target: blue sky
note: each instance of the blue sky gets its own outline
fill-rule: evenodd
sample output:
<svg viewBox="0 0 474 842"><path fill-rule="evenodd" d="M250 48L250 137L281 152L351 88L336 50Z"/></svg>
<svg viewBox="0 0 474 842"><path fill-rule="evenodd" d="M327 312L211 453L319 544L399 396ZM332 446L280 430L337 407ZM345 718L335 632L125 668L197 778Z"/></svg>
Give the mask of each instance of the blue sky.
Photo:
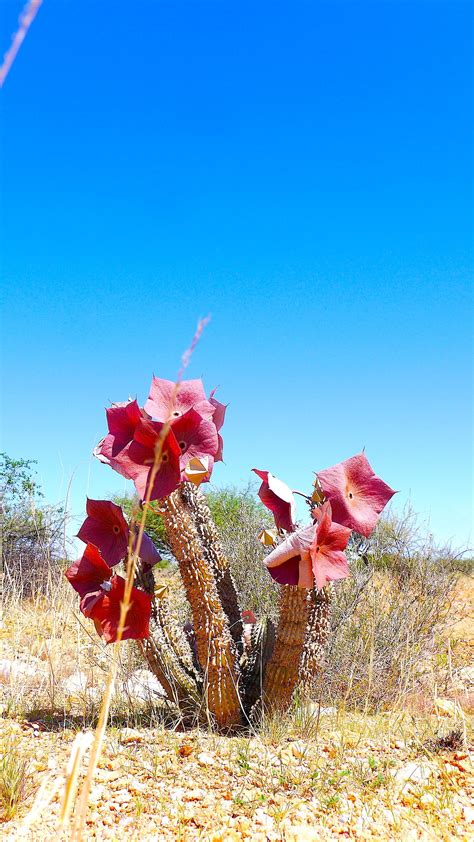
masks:
<svg viewBox="0 0 474 842"><path fill-rule="evenodd" d="M225 465L216 466L214 484L247 484L252 466L270 470L295 488L309 489L315 472L365 448L375 471L399 491L397 508L409 500L440 541L468 542L472 515L472 378L470 337L472 329L472 130L471 3L446 2L153 2L79 3L44 0L2 91L3 276L5 289L3 328L3 447L11 456L36 459L48 501L60 500L72 478L71 509L80 524L86 494L98 498L124 489L126 482L89 456L105 429L104 406L132 395L145 401L152 373L173 379L199 317L210 312L213 318L193 358L188 376L203 376L207 387L220 386L218 396L230 404L225 429ZM3 0L0 50L6 50L22 3Z"/></svg>

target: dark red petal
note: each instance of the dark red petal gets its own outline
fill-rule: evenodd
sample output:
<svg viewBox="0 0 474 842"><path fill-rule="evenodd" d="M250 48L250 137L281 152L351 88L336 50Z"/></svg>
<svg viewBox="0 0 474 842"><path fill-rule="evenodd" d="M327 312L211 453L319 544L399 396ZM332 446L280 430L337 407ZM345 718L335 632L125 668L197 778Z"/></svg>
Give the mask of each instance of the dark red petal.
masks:
<svg viewBox="0 0 474 842"><path fill-rule="evenodd" d="M224 423L227 406L217 400L213 396L214 392L212 392L209 401L215 409L215 411L212 419L218 432L221 429Z"/></svg>
<svg viewBox="0 0 474 842"><path fill-rule="evenodd" d="M81 558L72 564L65 572L66 577L73 587L82 597L89 593L98 589L103 582L109 580L111 573L110 568L103 559L98 549L93 544L88 544Z"/></svg>
<svg viewBox="0 0 474 842"><path fill-rule="evenodd" d="M93 605L89 612L89 616L100 623L104 637L108 643L115 642L120 618L120 607L124 597L125 581L121 576L114 576L111 580L112 589L104 592L104 596ZM127 613L122 640L131 639L144 639L149 637L149 623L151 612L151 596L136 588L132 589L130 608Z"/></svg>
<svg viewBox="0 0 474 842"><path fill-rule="evenodd" d="M110 501L88 499L86 506L88 516L83 523L78 533L78 537L86 543L94 544L100 551L107 564L112 566L120 562L127 554L129 529L120 507Z"/></svg>
<svg viewBox="0 0 474 842"><path fill-rule="evenodd" d="M268 471L262 471L255 468L251 470L261 479L266 483L268 484Z"/></svg>
<svg viewBox="0 0 474 842"><path fill-rule="evenodd" d="M298 585L299 577L299 570L300 556L296 556L273 568L268 568L269 572L274 580L280 584L285 585Z"/></svg>
<svg viewBox="0 0 474 842"><path fill-rule="evenodd" d="M186 456L186 465L190 458L199 458L203 456L207 456L214 457L218 448L218 436L216 428L213 422L203 419L201 415L194 409L190 409L183 415L172 422L172 431L178 443L184 442L185 446L184 450L180 449L182 456Z"/></svg>
<svg viewBox="0 0 474 842"><path fill-rule="evenodd" d="M218 432L218 448L215 456L214 459L215 462L223 461L223 447L224 445L222 436Z"/></svg>
<svg viewBox="0 0 474 842"><path fill-rule="evenodd" d="M139 556L144 563L149 567L151 567L162 559L152 540L146 533L143 533L139 554ZM138 527L135 527L135 532L138 533Z"/></svg>
<svg viewBox="0 0 474 842"><path fill-rule="evenodd" d="M142 413L136 400L122 404L116 404L106 410L109 433L129 440L133 437L134 429L142 417Z"/></svg>
<svg viewBox="0 0 474 842"><path fill-rule="evenodd" d="M294 527L291 516L291 505L277 496L268 486L264 481L260 487L258 494L262 502L273 514L276 525L278 529L283 529L289 532L293 531Z"/></svg>
<svg viewBox="0 0 474 842"><path fill-rule="evenodd" d="M258 494L263 504L273 513L276 525L278 529L283 529L289 532L293 532L295 528L293 520L294 508L294 498L290 488L284 483L269 472L256 469L252 469L263 481L258 491Z"/></svg>

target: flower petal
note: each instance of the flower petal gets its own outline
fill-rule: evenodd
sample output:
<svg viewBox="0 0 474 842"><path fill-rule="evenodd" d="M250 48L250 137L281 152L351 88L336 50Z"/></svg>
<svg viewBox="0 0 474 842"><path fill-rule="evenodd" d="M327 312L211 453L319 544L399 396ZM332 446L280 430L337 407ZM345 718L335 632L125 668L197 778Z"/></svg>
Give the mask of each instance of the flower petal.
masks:
<svg viewBox="0 0 474 842"><path fill-rule="evenodd" d="M333 518L339 523L356 531L367 537L371 534L383 509L395 492L385 482L375 475L364 453L361 453L334 466L319 472L317 476L324 493L332 505Z"/></svg>
<svg viewBox="0 0 474 842"><path fill-rule="evenodd" d="M93 500L88 498L86 505L87 517L83 523L77 535L83 542L94 544L100 551L108 565L113 566L121 561L127 554L129 534L129 529L121 508L112 502L105 500Z"/></svg>
<svg viewBox="0 0 474 842"><path fill-rule="evenodd" d="M82 597L91 592L98 589L103 582L109 580L111 573L110 568L103 559L97 547L92 544L87 544L86 548L81 558L69 566L65 572L66 577L73 587Z"/></svg>
<svg viewBox="0 0 474 842"><path fill-rule="evenodd" d="M179 417L193 406L204 418L211 419L214 413L214 408L206 397L201 379L181 381L175 395L176 386L174 382L153 376L149 397L145 405L145 411L158 421L165 422L174 416Z"/></svg>
<svg viewBox="0 0 474 842"><path fill-rule="evenodd" d="M116 641L120 615L120 606L124 598L125 580L120 576L113 576L111 580L111 591L105 591L102 598L96 601L94 605L89 606L87 616L95 620L99 621L105 640L109 643ZM126 617L122 640L131 639L144 639L149 637L149 623L151 612L151 595L132 587L131 602Z"/></svg>
<svg viewBox="0 0 474 842"><path fill-rule="evenodd" d="M258 494L262 502L273 514L277 528L286 530L288 532L293 532L295 528L294 524L296 508L294 496L290 488L284 483L269 472L260 470L253 468L253 472L262 479L262 483L259 489Z"/></svg>

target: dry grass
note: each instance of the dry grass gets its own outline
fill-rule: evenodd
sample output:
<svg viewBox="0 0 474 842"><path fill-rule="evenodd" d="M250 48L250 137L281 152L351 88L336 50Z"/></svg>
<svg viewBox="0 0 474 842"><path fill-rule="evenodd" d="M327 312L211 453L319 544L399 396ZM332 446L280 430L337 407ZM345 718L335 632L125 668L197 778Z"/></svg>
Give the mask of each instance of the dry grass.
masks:
<svg viewBox="0 0 474 842"><path fill-rule="evenodd" d="M12 819L19 807L27 798L31 790L31 784L29 778L29 764L22 747L21 749L18 741L8 736L0 746L0 813L6 821Z"/></svg>
<svg viewBox="0 0 474 842"><path fill-rule="evenodd" d="M132 642L120 647L119 691L113 696L104 749L92 795L85 838L189 840L286 840L351 838L400 839L406 838L467 839L473 815L469 811L469 702L467 680L472 674L472 582L466 574L458 577L454 590L449 591L452 569L430 583L443 598L436 605L437 631L429 637L415 636L416 623L428 624L434 603L412 598L433 570L414 556L396 571L375 563L363 588L366 565L359 561L353 579L339 593L335 624L347 605L353 605L333 642L333 658L320 691L326 707L297 698L289 715L266 717L258 731L249 736L231 739L197 730L179 736L169 726L176 722L163 703L140 703L123 691L124 683L142 663ZM0 625L1 800L6 838L16 839L37 791L35 805L29 819L28 839L52 838L60 815L66 772L78 729L94 727L112 653L100 640L89 622L79 614L75 595L64 578L51 572L47 594L24 600L10 589ZM176 617L184 616L185 606L177 572L170 568L157 574L170 583ZM86 755L77 765L78 785L83 779ZM10 680L5 679L5 664L14 665ZM84 682L73 687L71 677L82 675ZM352 676L349 694L347 676Z"/></svg>
<svg viewBox="0 0 474 842"><path fill-rule="evenodd" d="M40 596L24 600L10 596L3 608L3 619L0 625L0 710L4 715L32 720L39 720L49 727L89 727L95 722L110 663L110 650L96 634L92 624L80 614L75 594L64 577L58 572L53 588L51 583L48 597ZM164 709L145 703L130 702L129 678L143 664L133 645L125 645L121 648L117 690L111 707L111 721L129 725L145 722L156 724L163 720Z"/></svg>

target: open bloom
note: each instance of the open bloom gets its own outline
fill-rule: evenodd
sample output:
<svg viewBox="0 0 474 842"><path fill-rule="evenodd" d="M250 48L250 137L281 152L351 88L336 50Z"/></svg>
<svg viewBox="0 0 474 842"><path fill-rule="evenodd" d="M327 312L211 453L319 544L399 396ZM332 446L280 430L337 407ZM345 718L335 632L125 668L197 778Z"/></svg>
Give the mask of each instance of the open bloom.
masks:
<svg viewBox="0 0 474 842"><path fill-rule="evenodd" d="M195 409L191 408L172 424L172 430L180 449L180 467L183 475L190 460L207 458L207 465L209 477L212 471L214 460L218 447L218 436L216 428L213 422L203 418ZM182 479L186 479L185 474Z"/></svg>
<svg viewBox="0 0 474 842"><path fill-rule="evenodd" d="M360 453L330 468L317 472L318 479L326 497L331 503L333 517L337 522L358 532L367 537L371 534L383 509L395 492L385 482L375 475L364 453Z"/></svg>
<svg viewBox="0 0 474 842"><path fill-rule="evenodd" d="M130 478L127 472L127 465L122 456L124 449L133 439L136 428L142 419L148 417L140 408L136 400L132 400L125 403L117 403L106 409L107 424L109 432L99 443L94 450L94 454L99 460L107 464L124 477Z"/></svg>
<svg viewBox="0 0 474 842"><path fill-rule="evenodd" d="M311 524L288 535L265 559L265 563L272 577L280 584L293 585L309 588L313 586L313 577L310 551L316 532L316 526Z"/></svg>
<svg viewBox="0 0 474 842"><path fill-rule="evenodd" d="M85 543L94 544L100 551L103 558L109 566L113 566L120 562L127 555L130 542L130 529L123 515L121 507L110 501L87 499L86 508L87 516L80 529L77 536ZM160 556L149 536L145 532L141 540L139 555L143 562L151 567L160 560ZM136 540L138 529L134 527L135 534L131 549L135 550Z"/></svg>
<svg viewBox="0 0 474 842"><path fill-rule="evenodd" d="M120 615L120 606L124 598L125 582L123 577L114 575L97 548L91 544L87 544L82 558L72 564L65 572L66 577L81 597L80 609L85 616L91 618L108 643L116 641ZM149 623L151 611L151 595L134 587L132 589L130 605L126 617L122 639L146 639L149 635Z"/></svg>
<svg viewBox="0 0 474 842"><path fill-rule="evenodd" d="M163 434L163 423L146 420L141 420L135 429L133 439L124 449L120 455L121 463L126 466L127 476L134 481L136 489L141 499L145 499L156 457L156 452ZM161 448L158 469L154 477L150 500L167 496L177 489L181 479L180 459L182 452L173 433L170 429L161 443Z"/></svg>
<svg viewBox="0 0 474 842"><path fill-rule="evenodd" d="M315 586L320 589L330 581L347 577L349 573L348 563L343 551L347 545L351 530L332 521L330 503L325 503L321 508L315 510L316 523L307 526L292 533L267 556L265 563L273 578L281 584L296 585L307 588Z"/></svg>
<svg viewBox="0 0 474 842"><path fill-rule="evenodd" d="M288 486L269 472L258 470L254 468L253 472L262 479L262 483L259 489L258 494L262 502L273 514L276 525L278 529L283 529L289 532L294 531L295 527L294 523L296 511L296 507L293 493Z"/></svg>
<svg viewBox="0 0 474 842"><path fill-rule="evenodd" d="M156 420L163 422L177 418L185 414L189 409L194 408L204 418L208 420L212 418L214 413L214 407L206 397L203 384L200 379L181 381L177 390L174 382L153 376L149 397L145 404L145 411Z"/></svg>
<svg viewBox="0 0 474 842"><path fill-rule="evenodd" d="M154 378L155 405L148 401L147 405L154 415L165 416L170 428L161 444L160 462L155 473L151 495L152 500L167 496L175 490L181 482L189 479L188 466L197 459L205 466L205 470L200 472L199 482L209 481L216 456L222 451L222 443L217 430L222 426L225 407L221 404L215 406L206 400L201 400L204 393L201 381L184 381L180 401L171 415L165 410L166 400L170 399L170 381L164 381ZM146 496L157 449L162 436L165 421L153 420L148 412L138 406L137 401L130 401L124 404L116 404L107 410L108 433L95 448L94 453L99 460L107 464L123 476L134 481L138 493L143 500ZM195 399L199 410L188 404ZM212 419L216 411L218 428Z"/></svg>
<svg viewBox="0 0 474 842"><path fill-rule="evenodd" d="M345 578L349 575L349 569L347 559L344 552L349 540L351 529L332 521L331 503L327 502L313 511L316 519L316 529L310 549L312 568L316 586L318 590L324 587L328 582Z"/></svg>

